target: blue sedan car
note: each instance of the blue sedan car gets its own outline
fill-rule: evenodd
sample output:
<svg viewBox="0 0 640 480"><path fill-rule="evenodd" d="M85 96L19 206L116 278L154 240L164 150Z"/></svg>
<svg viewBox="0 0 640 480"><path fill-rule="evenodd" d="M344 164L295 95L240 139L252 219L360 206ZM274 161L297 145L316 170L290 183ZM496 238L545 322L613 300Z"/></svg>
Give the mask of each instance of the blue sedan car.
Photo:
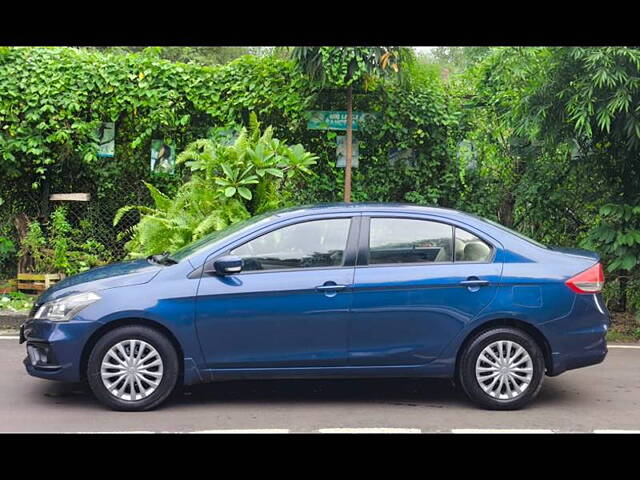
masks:
<svg viewBox="0 0 640 480"><path fill-rule="evenodd" d="M180 385L231 379L373 377L441 377L454 379L474 402L486 408L502 410L521 408L538 394L544 377L602 362L607 353L605 337L610 319L600 293L605 282L597 254L579 249L547 247L493 222L451 209L385 204L331 204L282 210L263 214L210 235L174 253L100 267L64 280L42 294L21 330L20 342L26 342L28 356L24 362L29 374L46 379L87 383L99 401L116 410L147 410L158 406Z"/></svg>

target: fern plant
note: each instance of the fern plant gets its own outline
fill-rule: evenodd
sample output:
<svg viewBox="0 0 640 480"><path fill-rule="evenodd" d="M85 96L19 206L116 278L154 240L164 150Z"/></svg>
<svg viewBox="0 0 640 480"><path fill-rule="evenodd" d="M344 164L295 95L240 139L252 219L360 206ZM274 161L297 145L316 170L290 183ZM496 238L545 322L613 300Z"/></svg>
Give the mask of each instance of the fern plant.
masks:
<svg viewBox="0 0 640 480"><path fill-rule="evenodd" d="M139 223L122 235L132 235L125 246L131 258L139 258L162 252L172 252L212 232L220 230L234 223L259 213L287 205L288 197L284 193L289 182L301 176L313 174L311 169L318 157L306 151L302 145L289 146L273 137L273 129L269 126L262 133L256 115L251 113L248 130L242 127L233 143L217 138L200 139L191 143L176 157L176 163L185 165L192 173L191 178L179 188L174 198L168 197L151 184L145 182L153 200L153 207L130 205L120 208L113 219L116 226L127 212L137 210L142 215Z"/></svg>

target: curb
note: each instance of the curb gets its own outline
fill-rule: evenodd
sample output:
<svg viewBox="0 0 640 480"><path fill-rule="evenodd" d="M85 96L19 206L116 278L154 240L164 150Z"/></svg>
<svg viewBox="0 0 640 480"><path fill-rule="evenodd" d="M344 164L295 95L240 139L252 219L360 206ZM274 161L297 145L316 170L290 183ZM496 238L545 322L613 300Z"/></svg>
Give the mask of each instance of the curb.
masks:
<svg viewBox="0 0 640 480"><path fill-rule="evenodd" d="M0 311L0 329L18 329L22 323L26 320L28 315L25 313L6 311Z"/></svg>

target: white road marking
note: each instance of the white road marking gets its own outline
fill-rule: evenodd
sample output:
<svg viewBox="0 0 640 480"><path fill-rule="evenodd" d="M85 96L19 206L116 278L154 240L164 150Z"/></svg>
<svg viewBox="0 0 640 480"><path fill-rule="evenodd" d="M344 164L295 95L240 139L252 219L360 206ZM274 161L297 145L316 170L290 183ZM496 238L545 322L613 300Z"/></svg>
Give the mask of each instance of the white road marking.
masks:
<svg viewBox="0 0 640 480"><path fill-rule="evenodd" d="M421 433L421 429L413 428L377 428L325 428L317 430L321 433Z"/></svg>
<svg viewBox="0 0 640 480"><path fill-rule="evenodd" d="M238 430L231 429L226 430L208 430L194 431L189 433L204 434L211 433L215 433L228 434L226 433L235 434L253 433L260 434L264 433L267 434L276 434L289 433L289 429L236 429Z"/></svg>
<svg viewBox="0 0 640 480"><path fill-rule="evenodd" d="M602 434L621 434L619 433L627 434L632 433L636 434L640 434L640 430L609 430L604 429L600 430L594 430L593 433Z"/></svg>
<svg viewBox="0 0 640 480"><path fill-rule="evenodd" d="M418 428L404 428L373 427L369 428L324 428L314 431L320 433L419 433L488 434L504 433L511 434L542 434L565 433L590 433L588 432L576 432L545 429L453 429L449 431L445 430L424 431ZM172 433L177 434L181 433L202 434L256 434L271 433L279 434L290 433L290 429L212 429L214 430L188 431L94 431L60 432L56 433L71 434L135 434ZM613 430L601 429L590 432L597 434L640 434L640 430Z"/></svg>
<svg viewBox="0 0 640 480"><path fill-rule="evenodd" d="M468 433L472 434L477 433L522 433L526 434L549 433L555 433L550 429L452 429L450 433Z"/></svg>
<svg viewBox="0 0 640 480"><path fill-rule="evenodd" d="M19 336L0 336L0 340L18 340L19 338Z"/></svg>
<svg viewBox="0 0 640 480"><path fill-rule="evenodd" d="M631 349L640 349L640 345L608 345L608 348L612 348Z"/></svg>
<svg viewBox="0 0 640 480"><path fill-rule="evenodd" d="M147 434L158 433L153 431L80 431L76 432L72 431L70 432L56 432L54 433L69 434ZM39 432L42 433L52 433L50 432Z"/></svg>

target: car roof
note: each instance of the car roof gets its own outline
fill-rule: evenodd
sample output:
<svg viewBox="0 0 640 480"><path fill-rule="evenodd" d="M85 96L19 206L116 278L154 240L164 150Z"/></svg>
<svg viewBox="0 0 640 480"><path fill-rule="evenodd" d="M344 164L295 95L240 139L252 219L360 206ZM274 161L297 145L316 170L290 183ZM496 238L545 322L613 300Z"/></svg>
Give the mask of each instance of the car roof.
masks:
<svg viewBox="0 0 640 480"><path fill-rule="evenodd" d="M406 203L358 202L351 203L338 202L334 203L322 203L305 205L280 209L270 212L270 216L287 217L295 217L307 213L337 213L360 212L378 211L391 212L417 213L443 215L451 217L462 217L473 218L476 220L482 220L477 216L453 209L449 208L432 206L424 206Z"/></svg>

